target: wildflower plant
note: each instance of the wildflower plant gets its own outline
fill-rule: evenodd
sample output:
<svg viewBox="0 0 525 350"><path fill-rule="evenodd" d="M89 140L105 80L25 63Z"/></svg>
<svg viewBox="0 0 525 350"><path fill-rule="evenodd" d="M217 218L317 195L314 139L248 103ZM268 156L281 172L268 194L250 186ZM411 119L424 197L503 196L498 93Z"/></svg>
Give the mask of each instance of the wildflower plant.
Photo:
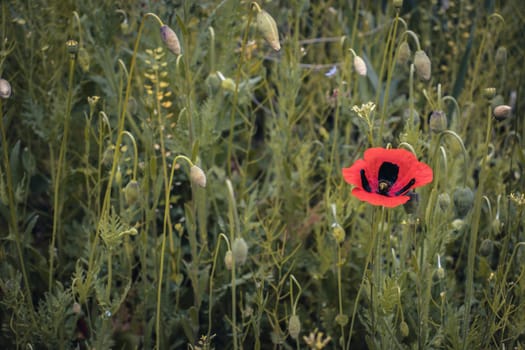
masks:
<svg viewBox="0 0 525 350"><path fill-rule="evenodd" d="M14 1L0 3L0 343L4 348L61 349L479 349L524 348L525 281L523 271L525 189L523 138L522 14L519 0L496 2L387 0L380 5L363 1L192 1L100 2Z"/></svg>

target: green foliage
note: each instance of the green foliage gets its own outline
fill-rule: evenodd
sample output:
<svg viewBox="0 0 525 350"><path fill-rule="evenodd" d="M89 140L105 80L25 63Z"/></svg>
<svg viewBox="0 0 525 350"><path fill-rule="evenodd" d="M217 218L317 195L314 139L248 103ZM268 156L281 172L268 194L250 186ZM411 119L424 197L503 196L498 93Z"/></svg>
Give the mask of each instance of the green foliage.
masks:
<svg viewBox="0 0 525 350"><path fill-rule="evenodd" d="M525 200L523 102L523 10L519 1L407 1L398 9L393 2L297 1L84 1L35 0L0 3L0 77L9 82L13 93L0 101L0 345L12 349L374 349L522 349L525 343ZM407 148L434 170L433 182L419 189L411 207L379 208L355 199L340 173L371 147ZM159 32L162 25L171 27L181 44L181 56L167 49Z"/></svg>

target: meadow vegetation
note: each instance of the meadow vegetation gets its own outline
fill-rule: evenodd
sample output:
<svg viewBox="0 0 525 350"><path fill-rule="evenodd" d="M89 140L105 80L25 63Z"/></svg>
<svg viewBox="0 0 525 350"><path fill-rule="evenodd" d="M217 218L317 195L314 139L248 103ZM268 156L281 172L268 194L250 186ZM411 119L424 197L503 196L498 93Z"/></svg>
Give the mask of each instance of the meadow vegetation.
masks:
<svg viewBox="0 0 525 350"><path fill-rule="evenodd" d="M150 0L92 1L55 0L13 1L0 3L0 344L6 349L523 349L525 345L525 149L523 142L525 15L521 0L256 1L211 0L201 1ZM433 181L408 192L410 201L402 205L375 205L355 197L341 170L356 164L370 148L404 149L430 168ZM363 171L360 178L365 192L382 184L367 183Z"/></svg>

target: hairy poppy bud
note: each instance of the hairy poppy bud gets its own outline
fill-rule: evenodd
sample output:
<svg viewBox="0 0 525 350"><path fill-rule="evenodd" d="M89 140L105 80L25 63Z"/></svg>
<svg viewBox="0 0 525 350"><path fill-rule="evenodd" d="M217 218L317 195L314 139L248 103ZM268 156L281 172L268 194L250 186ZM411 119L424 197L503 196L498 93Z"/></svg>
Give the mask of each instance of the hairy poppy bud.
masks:
<svg viewBox="0 0 525 350"><path fill-rule="evenodd" d="M412 53L411 52L409 45L407 41L403 41L400 45L397 52L397 62L399 65L403 65L407 64L410 59Z"/></svg>
<svg viewBox="0 0 525 350"><path fill-rule="evenodd" d="M264 10L260 10L256 16L256 20L257 26L263 37L267 42L275 51L279 51L281 47L279 40L279 35L276 23L274 19L269 13Z"/></svg>
<svg viewBox="0 0 525 350"><path fill-rule="evenodd" d="M483 240L480 246L479 251L480 255L484 257L487 257L491 255L493 251L494 245L493 241L489 239L484 239L486 240Z"/></svg>
<svg viewBox="0 0 525 350"><path fill-rule="evenodd" d="M4 79L0 79L0 97L6 99L10 97L11 95L11 87L10 83L6 80Z"/></svg>
<svg viewBox="0 0 525 350"><path fill-rule="evenodd" d="M290 335L292 338L297 340L301 330L301 324L300 320L298 316L294 314L290 316L288 323L288 331Z"/></svg>
<svg viewBox="0 0 525 350"><path fill-rule="evenodd" d="M361 57L356 55L354 58L353 63L355 71L361 76L366 76L367 74L367 69L366 65L364 61Z"/></svg>
<svg viewBox="0 0 525 350"><path fill-rule="evenodd" d="M246 242L243 238L236 238L233 243L232 246L232 253L236 263L240 266L244 265L246 261L248 253L248 246Z"/></svg>
<svg viewBox="0 0 525 350"><path fill-rule="evenodd" d="M474 195L471 189L467 187L462 188L458 188L454 191L453 198L454 203L457 215L461 218L464 218L472 207L474 200Z"/></svg>
<svg viewBox="0 0 525 350"><path fill-rule="evenodd" d="M447 127L447 118L445 112L441 111L437 110L439 111L434 111L430 113L429 120L429 128L431 132L440 133L438 132L444 131Z"/></svg>
<svg viewBox="0 0 525 350"><path fill-rule="evenodd" d="M447 193L442 193L438 195L438 204L439 208L443 211L445 211L449 208L451 201L450 195Z"/></svg>
<svg viewBox="0 0 525 350"><path fill-rule="evenodd" d="M206 176L203 170L194 164L190 169L190 178L192 182L192 183L196 184L201 187L206 187Z"/></svg>
<svg viewBox="0 0 525 350"><path fill-rule="evenodd" d="M510 116L512 109L510 106L506 105L498 105L500 106L496 106L493 111L493 114L496 120L501 121L505 119Z"/></svg>
<svg viewBox="0 0 525 350"><path fill-rule="evenodd" d="M232 251L230 250L228 250L225 255L224 260L225 265L228 270L231 270L233 267L233 258Z"/></svg>
<svg viewBox="0 0 525 350"><path fill-rule="evenodd" d="M167 25L163 25L160 29L161 34L161 38L169 50L177 56L181 54L181 50L180 43L178 37L174 31L168 26Z"/></svg>
<svg viewBox="0 0 525 350"><path fill-rule="evenodd" d="M131 180L126 186L123 191L124 191L124 194L125 200L128 206L133 204L138 200L140 193L140 187L139 183L135 180Z"/></svg>
<svg viewBox="0 0 525 350"><path fill-rule="evenodd" d="M506 47L502 46L499 46L496 52L495 59L495 61L496 65L501 66L506 64L507 60L507 51Z"/></svg>
<svg viewBox="0 0 525 350"><path fill-rule="evenodd" d="M414 59L414 64L416 71L417 75L422 79L425 80L429 80L431 76L431 62L429 58L426 53L422 50L418 50L415 54Z"/></svg>
<svg viewBox="0 0 525 350"><path fill-rule="evenodd" d="M404 321L403 320L400 324L399 329L400 327L400 332L402 337L407 337L409 334L409 329L408 324Z"/></svg>

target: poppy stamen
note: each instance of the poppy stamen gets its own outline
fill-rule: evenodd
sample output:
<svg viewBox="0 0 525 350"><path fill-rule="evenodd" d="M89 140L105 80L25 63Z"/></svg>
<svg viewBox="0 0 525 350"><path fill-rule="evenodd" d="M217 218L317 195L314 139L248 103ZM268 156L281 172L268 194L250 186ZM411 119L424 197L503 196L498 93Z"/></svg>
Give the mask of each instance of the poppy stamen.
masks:
<svg viewBox="0 0 525 350"><path fill-rule="evenodd" d="M395 192L395 195L398 196L406 192L407 191L415 184L416 181L413 177L404 187L399 190L400 191Z"/></svg>
<svg viewBox="0 0 525 350"><path fill-rule="evenodd" d="M377 193L381 194L382 195L388 195L388 193L391 187L391 184L387 181L383 180L378 183L378 189Z"/></svg>

